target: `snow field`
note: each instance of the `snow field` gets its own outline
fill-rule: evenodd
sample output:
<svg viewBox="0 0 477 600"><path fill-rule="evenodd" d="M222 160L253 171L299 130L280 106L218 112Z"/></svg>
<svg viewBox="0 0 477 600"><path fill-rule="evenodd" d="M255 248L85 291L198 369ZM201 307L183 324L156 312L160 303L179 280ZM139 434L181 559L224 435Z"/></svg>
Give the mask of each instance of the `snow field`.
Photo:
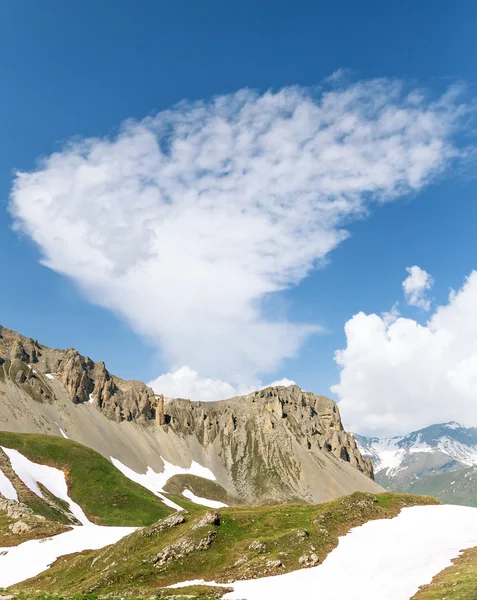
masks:
<svg viewBox="0 0 477 600"><path fill-rule="evenodd" d="M14 487L10 481L6 476L0 468L0 493L6 498L10 500L18 500L18 496L16 491Z"/></svg>
<svg viewBox="0 0 477 600"><path fill-rule="evenodd" d="M7 548L0 548L0 588L10 586L35 576L48 568L60 556L89 549L91 550L98 549L118 541L133 532L137 528L129 527L104 527L92 525L87 527L78 526L69 531L47 539L26 541L18 546Z"/></svg>
<svg viewBox="0 0 477 600"><path fill-rule="evenodd" d="M185 489L182 493L183 496L189 499L196 504L197 504L212 508L221 508L229 506L221 502L199 497L194 494L189 490Z"/></svg>
<svg viewBox="0 0 477 600"><path fill-rule="evenodd" d="M165 496L163 488L172 476L180 474L191 474L214 481L216 480L214 473L193 460L190 468L185 468L174 465L161 457L164 463L164 469L161 473L157 473L148 467L145 473L137 473L113 457L110 457L111 462L117 468L127 477L151 491L159 497L168 506L180 512L183 508ZM225 505L209 500L200 498L190 494L202 502L193 500L195 503L216 508L220 508L215 504ZM214 503L214 507L212 504L205 504L205 502ZM186 491L183 495L192 499L190 496L186 496Z"/></svg>
<svg viewBox="0 0 477 600"><path fill-rule="evenodd" d="M11 465L16 474L31 491L41 498L44 498L38 483L40 483L54 495L68 503L72 514L75 516L82 525L93 525L86 516L82 508L69 497L64 473L60 470L52 467L35 463L31 461L16 450L3 447L1 448L7 455L10 460Z"/></svg>
<svg viewBox="0 0 477 600"><path fill-rule="evenodd" d="M410 600L420 586L431 582L433 577L451 564L463 549L477 546L477 508L442 505L404 508L396 518L371 521L354 529L339 540L338 547L330 553L321 565L276 576L232 583L234 591L225 595L222 600L263 600L268 597L277 600L287 600L294 598L313 600L342 600L346 598L373 600ZM170 586L176 588L199 583L217 586L215 582L193 581Z"/></svg>

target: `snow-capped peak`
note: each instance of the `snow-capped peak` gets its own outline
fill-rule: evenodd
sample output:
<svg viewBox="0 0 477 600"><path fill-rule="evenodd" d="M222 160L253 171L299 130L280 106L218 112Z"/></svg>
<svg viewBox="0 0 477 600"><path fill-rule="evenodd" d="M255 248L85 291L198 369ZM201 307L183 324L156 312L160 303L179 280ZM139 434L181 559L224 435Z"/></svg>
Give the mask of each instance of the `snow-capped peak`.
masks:
<svg viewBox="0 0 477 600"><path fill-rule="evenodd" d="M405 436L390 438L370 438L357 435L356 440L361 453L372 460L375 472L391 477L403 468L405 460L407 465L413 455L439 453L446 455L452 460L466 466L472 466L477 465L477 428L466 428L455 421L443 424L433 425L418 431L413 432Z"/></svg>
<svg viewBox="0 0 477 600"><path fill-rule="evenodd" d="M463 426L457 422L453 421L452 422L446 423L443 426L449 429L463 429Z"/></svg>

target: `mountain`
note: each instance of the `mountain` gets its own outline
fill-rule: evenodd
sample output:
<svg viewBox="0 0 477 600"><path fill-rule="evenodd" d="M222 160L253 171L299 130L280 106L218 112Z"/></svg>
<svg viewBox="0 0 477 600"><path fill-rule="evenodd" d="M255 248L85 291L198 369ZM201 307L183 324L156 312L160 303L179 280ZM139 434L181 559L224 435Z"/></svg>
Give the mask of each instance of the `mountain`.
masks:
<svg viewBox="0 0 477 600"><path fill-rule="evenodd" d="M268 388L248 395L216 402L194 402L184 399L166 399L140 381L125 381L110 373L103 362L94 362L73 349L61 350L49 348L0 326L0 430L7 432L46 434L76 441L102 455L128 478L152 491L170 506L177 507L167 494L215 505L290 502L323 502L355 491L378 492L382 489L374 482L371 462L361 455L353 436L344 431L337 406L331 399L303 391L297 386Z"/></svg>
<svg viewBox="0 0 477 600"><path fill-rule="evenodd" d="M404 436L389 438L377 438L354 435L362 454L370 459L373 463L376 481L387 489L420 494L431 494L448 503L477 506L477 428L466 428L455 422L450 422L430 426Z"/></svg>

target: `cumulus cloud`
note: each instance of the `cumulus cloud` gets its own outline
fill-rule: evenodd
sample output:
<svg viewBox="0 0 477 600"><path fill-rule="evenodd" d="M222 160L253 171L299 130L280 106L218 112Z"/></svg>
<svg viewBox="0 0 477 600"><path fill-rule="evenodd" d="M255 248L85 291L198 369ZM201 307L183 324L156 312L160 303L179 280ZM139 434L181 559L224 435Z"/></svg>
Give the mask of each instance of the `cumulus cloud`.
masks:
<svg viewBox="0 0 477 600"><path fill-rule="evenodd" d="M305 337L320 329L315 325L268 319L263 302L273 294L296 284L314 268L324 263L332 250L347 237L346 224L353 218L362 217L373 203L391 201L404 194L417 191L445 169L458 152L452 139L466 110L454 88L434 100L423 93L408 90L401 82L380 79L314 90L292 87L260 93L246 89L205 102L183 103L140 121L126 121L114 137L75 139L58 152L41 159L36 170L16 173L9 206L16 228L38 243L44 265L76 281L90 300L112 310L160 348L171 370L185 364L205 375L235 382L249 380L259 373L273 372L284 359L295 355Z"/></svg>
<svg viewBox="0 0 477 600"><path fill-rule="evenodd" d="M475 427L477 422L477 271L473 271L458 292L452 291L447 304L438 307L425 325L399 315L387 320L375 314L356 313L345 325L347 344L345 349L336 352L335 359L341 370L339 383L331 388L340 398L340 408L346 427L356 432L385 434L390 435L404 433L432 424L454 420Z"/></svg>
<svg viewBox="0 0 477 600"><path fill-rule="evenodd" d="M288 387L294 385L296 385L296 382L285 377L279 380L274 381L267 385L263 386L264 387L276 387L281 386Z"/></svg>
<svg viewBox="0 0 477 600"><path fill-rule="evenodd" d="M206 377L201 377L198 372L186 366L184 366L174 371L159 376L148 384L155 392L169 398L185 398L197 401L212 401L226 399L238 395L246 394L253 391L254 387L235 388L232 384L222 380Z"/></svg>
<svg viewBox="0 0 477 600"><path fill-rule="evenodd" d="M164 374L147 384L157 393L169 398L185 398L197 401L213 401L225 399L240 395L245 395L259 389L272 386L286 386L295 385L296 382L287 378L283 378L266 385L257 380L251 382L247 385L235 386L225 381L215 378L203 377L196 371L186 366L184 366L174 371Z"/></svg>
<svg viewBox="0 0 477 600"><path fill-rule="evenodd" d="M432 276L423 269L416 265L405 269L407 270L408 276L402 283L405 299L407 304L423 309L421 310L429 311L431 306L431 300L427 297L427 293L432 287L434 283Z"/></svg>

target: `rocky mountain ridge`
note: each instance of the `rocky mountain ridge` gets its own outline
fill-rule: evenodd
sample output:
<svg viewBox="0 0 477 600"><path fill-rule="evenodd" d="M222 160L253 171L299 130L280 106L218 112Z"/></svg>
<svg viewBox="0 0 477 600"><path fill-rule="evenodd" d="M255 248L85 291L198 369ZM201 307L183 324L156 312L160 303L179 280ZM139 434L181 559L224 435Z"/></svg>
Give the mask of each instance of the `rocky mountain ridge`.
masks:
<svg viewBox="0 0 477 600"><path fill-rule="evenodd" d="M166 400L140 381L125 381L111 374L102 362L96 363L72 349L62 350L51 349L0 326L0 397L9 400L0 405L0 429L26 432L61 433L93 448L107 457L114 456L137 471L164 468L164 460L185 465L195 461L208 466L228 495L243 502L300 500L317 501L358 489L369 491L380 489L374 483L371 462L362 456L352 435L344 431L337 405L328 398L303 391L297 386L267 388L248 395L216 402L195 402L183 399ZM19 418L19 405L28 407L31 423Z"/></svg>
<svg viewBox="0 0 477 600"><path fill-rule="evenodd" d="M372 461L377 481L387 489L417 493L430 493L446 501L458 501L465 504L476 504L477 496L471 484L477 464L477 428L468 428L454 422L433 425L406 435L389 438L377 438L355 435L361 453Z"/></svg>
<svg viewBox="0 0 477 600"><path fill-rule="evenodd" d="M0 326L0 365L13 374L16 384L25 384L35 390L42 400L51 400L51 395L45 382L34 377L37 372L50 377L56 376L62 383L71 401L75 404L91 402L98 406L106 416L119 422L123 420L151 420L157 418L160 423L163 419L163 398L156 396L151 388L139 381L125 381L111 375L103 362L93 362L90 358L80 355L78 351L72 348L65 350L52 349L40 344L35 340L23 336L13 331ZM30 372L25 372L24 365L30 367Z"/></svg>

